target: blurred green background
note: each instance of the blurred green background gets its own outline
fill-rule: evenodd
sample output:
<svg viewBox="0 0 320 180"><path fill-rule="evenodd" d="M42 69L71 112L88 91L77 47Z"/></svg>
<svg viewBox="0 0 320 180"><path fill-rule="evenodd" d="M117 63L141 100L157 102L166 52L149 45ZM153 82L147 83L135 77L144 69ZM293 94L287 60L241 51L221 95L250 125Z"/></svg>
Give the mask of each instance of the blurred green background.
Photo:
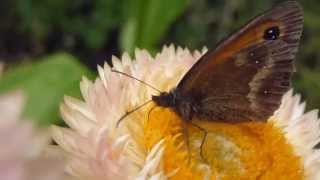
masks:
<svg viewBox="0 0 320 180"><path fill-rule="evenodd" d="M162 45L171 43L192 49L200 49L204 46L214 48L217 42L241 26L254 16L282 1L276 0L230 0L226 1L222 0L68 0L2 0L0 8L0 60L5 63L5 71L0 80L0 92L5 92L14 89L24 89L28 98L25 115L44 125L52 123L61 123L58 113L58 106L62 99L64 94L80 97L79 88L79 82L83 74L92 78L96 75L96 66L111 59L111 55L119 56L123 51L133 52L136 47L145 48L154 53L160 49ZM301 93L304 99L308 101L307 109L320 108L320 102L320 19L320 0L306 0L301 2L304 8L305 16L305 26L300 50L297 59L298 72L295 76L294 81L295 91Z"/></svg>

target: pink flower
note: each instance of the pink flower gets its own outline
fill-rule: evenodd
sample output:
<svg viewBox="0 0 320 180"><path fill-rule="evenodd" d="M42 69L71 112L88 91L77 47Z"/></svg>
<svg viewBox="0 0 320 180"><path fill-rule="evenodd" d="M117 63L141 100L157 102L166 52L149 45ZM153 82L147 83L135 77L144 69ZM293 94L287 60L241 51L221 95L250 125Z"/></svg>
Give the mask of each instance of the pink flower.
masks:
<svg viewBox="0 0 320 180"><path fill-rule="evenodd" d="M61 179L64 170L60 167L63 165L61 161L51 158L42 156L42 153L45 147L48 143L48 135L35 129L29 121L21 120L20 115L23 108L23 100L21 92L15 92L0 96L0 148L0 180L56 180Z"/></svg>

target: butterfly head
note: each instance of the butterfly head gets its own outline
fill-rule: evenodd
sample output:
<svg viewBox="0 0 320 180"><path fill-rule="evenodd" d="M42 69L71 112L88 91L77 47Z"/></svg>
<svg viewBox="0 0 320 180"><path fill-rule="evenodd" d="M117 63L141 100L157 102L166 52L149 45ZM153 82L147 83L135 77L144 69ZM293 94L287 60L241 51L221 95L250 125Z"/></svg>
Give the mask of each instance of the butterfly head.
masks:
<svg viewBox="0 0 320 180"><path fill-rule="evenodd" d="M159 106L164 107L174 107L175 105L175 99L176 99L174 95L174 93L170 92L161 92L160 95L156 95L152 96L152 100Z"/></svg>

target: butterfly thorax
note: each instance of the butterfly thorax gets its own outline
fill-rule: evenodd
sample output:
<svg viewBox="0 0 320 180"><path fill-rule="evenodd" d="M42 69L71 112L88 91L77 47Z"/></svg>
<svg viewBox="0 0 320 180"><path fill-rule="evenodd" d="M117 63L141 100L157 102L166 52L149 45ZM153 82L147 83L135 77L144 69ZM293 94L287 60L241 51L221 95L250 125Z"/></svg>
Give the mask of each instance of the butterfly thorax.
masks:
<svg viewBox="0 0 320 180"><path fill-rule="evenodd" d="M192 97L188 96L181 96L176 89L173 90L169 92L162 92L160 95L156 96L152 96L152 100L154 101L156 105L166 108L170 108L176 113L184 120L191 120L197 108L196 102Z"/></svg>

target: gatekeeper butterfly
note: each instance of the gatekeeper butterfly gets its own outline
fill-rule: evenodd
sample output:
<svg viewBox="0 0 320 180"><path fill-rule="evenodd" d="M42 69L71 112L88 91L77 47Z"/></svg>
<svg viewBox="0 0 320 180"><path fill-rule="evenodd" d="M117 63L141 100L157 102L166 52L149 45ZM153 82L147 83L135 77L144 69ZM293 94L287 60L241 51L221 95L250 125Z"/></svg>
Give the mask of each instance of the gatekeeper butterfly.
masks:
<svg viewBox="0 0 320 180"><path fill-rule="evenodd" d="M235 123L249 121L266 121L274 112L279 106L283 95L290 87L291 77L295 69L293 60L298 49L299 42L303 27L303 14L302 9L298 3L294 1L287 1L272 8L261 15L254 18L239 30L221 42L214 50L210 50L198 60L184 76L175 88L168 92L161 92L160 95L152 96L152 100L156 105L161 107L170 108L184 120L189 121L194 117L218 122Z"/></svg>

